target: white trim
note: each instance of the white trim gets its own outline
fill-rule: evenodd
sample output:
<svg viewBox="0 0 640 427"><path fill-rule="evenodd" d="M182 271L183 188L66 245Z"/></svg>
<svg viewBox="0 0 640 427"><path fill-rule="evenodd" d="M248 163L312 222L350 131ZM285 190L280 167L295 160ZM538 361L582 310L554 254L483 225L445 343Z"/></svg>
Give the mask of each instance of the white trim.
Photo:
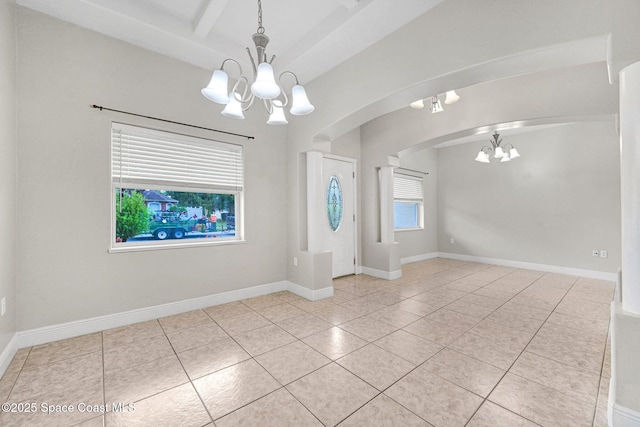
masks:
<svg viewBox="0 0 640 427"><path fill-rule="evenodd" d="M618 277L617 273L606 272L573 268L561 266L557 266L524 262L519 261L507 260L451 253L439 252L438 257L474 262L518 268L536 270L555 273L578 276L596 279L616 282Z"/></svg>
<svg viewBox="0 0 640 427"><path fill-rule="evenodd" d="M401 265L431 259L438 258L440 253L436 252L431 252L433 253L429 253L412 256L401 258Z"/></svg>
<svg viewBox="0 0 640 427"><path fill-rule="evenodd" d="M12 336L12 337L7 345L0 355L0 379L6 371L14 357L18 349L18 344L17 333Z"/></svg>
<svg viewBox="0 0 640 427"><path fill-rule="evenodd" d="M291 282L288 282L288 286L287 290L295 294L311 301L317 301L326 298L332 297L334 293L333 286L320 289L316 290L311 290L307 288Z"/></svg>
<svg viewBox="0 0 640 427"><path fill-rule="evenodd" d="M280 291L287 290L308 300L315 301L333 296L333 287L312 290L289 281L281 281L262 285L170 303L69 322L18 332L14 335L0 355L0 377L4 374L18 349L97 332L172 315L249 298L266 295Z"/></svg>
<svg viewBox="0 0 640 427"><path fill-rule="evenodd" d="M324 239L323 235L324 215L324 199L323 176L322 164L323 156L321 152L314 151L306 152L306 161L307 173L306 180L307 198L306 202L307 208L307 250L310 252L320 252L324 251Z"/></svg>
<svg viewBox="0 0 640 427"><path fill-rule="evenodd" d="M607 407L607 417L608 425L618 427L640 427L640 413L635 409L631 409L618 403L617 392L619 388L618 379L623 383L622 387L625 393L633 393L638 384L634 361L638 346L629 340L637 335L640 316L624 311L621 301L612 301L611 306L611 321L610 325L611 349L611 376L609 388ZM620 360L621 365L617 364Z"/></svg>
<svg viewBox="0 0 640 427"><path fill-rule="evenodd" d="M613 403L610 416L611 426L620 427L636 427L640 426L640 413L620 405Z"/></svg>
<svg viewBox="0 0 640 427"><path fill-rule="evenodd" d="M17 348L21 348L50 342L137 323L226 303L287 290L304 297L308 295L312 298L319 299L332 294L333 289L329 288L312 291L288 281L283 281L262 285L186 300L102 316L54 325L23 331L17 332Z"/></svg>
<svg viewBox="0 0 640 427"><path fill-rule="evenodd" d="M384 279L389 280L393 280L398 279L402 277L402 270L398 270L389 272L381 270L371 268L362 266L362 273L375 277Z"/></svg>

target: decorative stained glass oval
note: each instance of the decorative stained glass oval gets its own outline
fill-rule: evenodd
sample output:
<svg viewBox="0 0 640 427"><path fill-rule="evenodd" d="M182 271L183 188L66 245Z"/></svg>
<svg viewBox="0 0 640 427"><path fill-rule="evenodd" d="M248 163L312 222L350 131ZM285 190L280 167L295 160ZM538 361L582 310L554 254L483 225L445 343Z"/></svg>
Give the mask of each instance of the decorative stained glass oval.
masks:
<svg viewBox="0 0 640 427"><path fill-rule="evenodd" d="M337 176L332 175L329 180L326 199L328 223L332 231L336 232L342 223L343 215L343 196L340 182Z"/></svg>

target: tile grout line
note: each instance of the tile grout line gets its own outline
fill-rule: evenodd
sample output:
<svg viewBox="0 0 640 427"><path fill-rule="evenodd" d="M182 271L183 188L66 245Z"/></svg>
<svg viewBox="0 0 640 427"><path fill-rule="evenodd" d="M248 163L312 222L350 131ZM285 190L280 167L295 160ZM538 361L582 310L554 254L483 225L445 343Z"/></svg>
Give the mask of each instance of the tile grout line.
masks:
<svg viewBox="0 0 640 427"><path fill-rule="evenodd" d="M598 406L600 399L600 389L602 385L602 382L604 374L604 368L607 355L607 351L606 351L610 337L611 319L609 319L607 336L605 340L603 356L600 368L600 372L598 384L598 389L596 395L596 402L593 417L592 423L592 427L595 427L596 419L598 411Z"/></svg>
<svg viewBox="0 0 640 427"><path fill-rule="evenodd" d="M551 316L564 299L570 292L573 287L578 281L580 277L576 275L576 278L569 289L565 293L560 301L556 304L554 308L529 341L505 373L505 374L498 382L487 396L486 401L490 395L495 389L502 380L506 374L510 372L513 366L524 352L531 342L546 323ZM542 384L537 381L522 377L516 374L511 375L515 375L543 386L547 387L549 386ZM566 396L571 397L575 399L575 397L567 394L562 391L556 389L552 387L549 387L550 388ZM594 409L594 414L592 419L595 419L595 412L597 409L597 401L599 393L599 389L596 396L596 403ZM509 409L491 401L489 401L507 410ZM535 423L534 421L527 418L522 415L518 414L520 416L530 421ZM550 360L555 361L555 360L547 357L538 355L538 356L543 357ZM606 341L605 343L605 350L606 348ZM533 285L534 281L530 286ZM561 361L557 363L562 363ZM605 353L606 356L606 350Z"/></svg>
<svg viewBox="0 0 640 427"><path fill-rule="evenodd" d="M465 424L465 427L473 418L482 406L488 401L497 405L506 410L513 413L514 412L494 402L489 400L489 396L493 393L500 383L506 376L510 372L512 368L525 351L528 346L533 340L537 334L560 303L564 297L556 304L556 305L539 327L511 364L505 371L501 378L496 383L486 397L483 397L483 401ZM532 282L494 311L495 312L505 304L530 287L548 274L544 274ZM520 414L515 414L528 421L539 424ZM565 296L570 291L566 290Z"/></svg>
<svg viewBox="0 0 640 427"><path fill-rule="evenodd" d="M469 295L473 294L478 290L483 288L511 274L520 269L516 269L495 279L472 291L462 291L466 294L461 296L431 312L421 316L414 321L401 327L388 323L383 320L377 320L380 322L392 326L394 330L373 341L364 338L365 343L363 346L346 353L335 359L328 358L329 362L318 368L305 374L301 377L293 380L286 384L284 384L277 380L256 358L261 355L276 350L293 343L299 342L310 347L316 353L324 355L314 348L310 346L303 341L304 337L300 338L290 333L282 327L263 315L257 311L261 308L254 308L240 301L241 304L268 321L269 325L262 327L267 327L274 324L280 330L294 337L294 341L282 345L269 350L269 351L254 355L250 354L240 343L223 328L218 323L207 311L202 310L213 323L222 329L231 340L248 354L250 359L245 360L252 360L268 373L280 386L276 389L260 397L249 402L218 418L219 419L226 416L267 396L283 388L292 396L309 412L318 420L317 416L308 408L295 396L287 389L287 385L292 383L325 367L333 363L350 373L363 382L373 387L377 392L373 397L338 422L342 422L348 418L382 394L391 387L411 373L423 365L429 360L441 353L445 348L459 353L457 350L447 347L461 337L456 338L450 343L444 346L439 350L424 361L418 364L413 368L398 379L393 382L383 390L381 391L374 387L364 379L357 374L342 366L337 361L363 348L372 344L377 346L376 342L381 339L394 333L400 331L411 332L404 330L404 328L422 319L424 319L433 313L443 309ZM298 316L293 316L292 318L309 315L322 320L330 325L321 331L312 333L312 335L335 327L352 335L352 333L340 327L342 325L349 322L369 316L375 313L393 306L423 293L432 293L433 290L444 287L464 278L491 268L491 266L487 266L483 268L475 271L466 271L464 275L454 279L448 279L448 281L432 288L427 289L410 297L403 297L398 301L391 304L379 303L385 307L369 312L365 313L355 318L336 324L332 322L328 322L317 315L317 311L309 311L306 309L301 309L305 313ZM497 387L504 378L511 370L517 361L526 350L526 349L544 326L560 304L562 303L578 281L580 277L576 277L572 284L564 293L562 297L545 319L533 334L531 338L519 353L518 355L498 381L476 409L467 422L467 425L488 399L491 394ZM169 342L174 356L178 359L183 371L187 377L188 381L198 396L199 400L204 407L210 419L213 420L213 418L193 383L195 380L190 377L186 371L185 367L180 358L173 343L171 343L167 330L158 319L154 319L159 325L163 333L164 338ZM483 317L479 320L469 329L460 336L468 332L475 335L472 331L477 325L487 319L490 315L494 313L523 292L549 274L543 274L517 293L497 307L489 314ZM103 400L106 401L105 366L105 362L104 331L101 331L101 336L102 376L103 381L102 386L102 390ZM606 350L608 343L608 338L608 333L605 342L605 349L600 368L599 385L596 397L595 411L592 423L595 422L595 413L597 413L600 392L599 388L603 379L604 367L606 356ZM32 351L33 347L29 347L29 351L17 376L9 392L10 395L24 369L27 360ZM389 292L384 289L380 289L361 295L349 294L354 296L353 300L362 299L379 292ZM144 400L183 385L183 384L178 385L139 399L138 401ZM427 277L432 276L446 272L451 272L456 270L455 266L426 275ZM293 304L289 301L282 300L273 305L288 304L300 309ZM424 419L395 400L393 401L407 410L421 419ZM421 279L417 279L413 282L409 282L397 286L410 286L416 283ZM213 372L218 372L231 366L234 366L245 361L242 361ZM334 306L348 308L341 305L349 301L342 302ZM470 304L477 305L482 307L489 308L473 302L467 302ZM366 286L366 283L351 283L359 286L363 285ZM448 382L451 382L435 373L433 374ZM401 296L395 290L389 293ZM244 334L261 328L256 328L242 333ZM463 387L457 386L463 389L475 394L475 393ZM405 360L402 356L395 355L393 352L389 352L402 359ZM558 390L557 391L570 397L572 396ZM193 348L202 347L209 344L204 344ZM132 342L140 341L148 338L143 338ZM506 408L502 408L509 412L514 413ZM515 414L526 419L527 418L519 414ZM412 334L424 340L425 338ZM358 334L354 334L357 337L361 338ZM458 314L464 314L465 313L454 312ZM534 379L530 381L538 383ZM415 313L405 312L411 314L416 315ZM189 326L181 329L188 329ZM270 306L266 306L262 308L267 308ZM132 343L126 343L122 346ZM464 262L462 265L468 264ZM343 292L349 293L347 290ZM210 375L210 373L202 376ZM106 421L106 414L104 416ZM439 295L434 293L435 296ZM436 320L433 321L440 323ZM473 357L470 358L477 360ZM419 302L419 300L413 300ZM399 308L397 309L405 311ZM503 407L497 404L497 406ZM507 327L509 326L501 325ZM384 349L382 350L389 351Z"/></svg>

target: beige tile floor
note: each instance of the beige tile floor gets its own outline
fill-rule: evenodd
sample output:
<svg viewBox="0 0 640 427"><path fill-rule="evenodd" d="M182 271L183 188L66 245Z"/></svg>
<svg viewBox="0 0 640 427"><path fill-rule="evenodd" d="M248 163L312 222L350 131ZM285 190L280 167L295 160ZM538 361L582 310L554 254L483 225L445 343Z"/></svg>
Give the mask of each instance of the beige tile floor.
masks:
<svg viewBox="0 0 640 427"><path fill-rule="evenodd" d="M575 426L605 426L610 364L608 339L609 303L613 294L613 283L577 277L443 259L436 259L404 265L402 280L386 281L363 275L335 279L335 297L312 303L286 291L20 350L0 381L0 402L16 403L12 409L36 410L24 413L1 412L1 426L322 426Z"/></svg>

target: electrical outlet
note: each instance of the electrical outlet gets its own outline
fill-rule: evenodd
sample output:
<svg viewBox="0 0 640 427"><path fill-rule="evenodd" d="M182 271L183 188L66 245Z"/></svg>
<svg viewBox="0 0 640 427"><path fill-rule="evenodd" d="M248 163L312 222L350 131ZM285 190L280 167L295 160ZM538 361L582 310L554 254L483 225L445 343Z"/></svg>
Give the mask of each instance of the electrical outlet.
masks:
<svg viewBox="0 0 640 427"><path fill-rule="evenodd" d="M6 311L6 299L4 296L0 301L0 315L3 316L5 315Z"/></svg>
<svg viewBox="0 0 640 427"><path fill-rule="evenodd" d="M609 257L608 256L608 251L606 250L601 250L600 253L600 257L605 258Z"/></svg>
<svg viewBox="0 0 640 427"><path fill-rule="evenodd" d="M297 257L293 257L293 265L296 266L298 265L298 259Z"/></svg>
<svg viewBox="0 0 640 427"><path fill-rule="evenodd" d="M455 239L454 238L450 238L450 242L451 244L455 244Z"/></svg>
<svg viewBox="0 0 640 427"><path fill-rule="evenodd" d="M599 255L599 254L598 250L593 250L592 252L592 256L594 257L598 257Z"/></svg>

